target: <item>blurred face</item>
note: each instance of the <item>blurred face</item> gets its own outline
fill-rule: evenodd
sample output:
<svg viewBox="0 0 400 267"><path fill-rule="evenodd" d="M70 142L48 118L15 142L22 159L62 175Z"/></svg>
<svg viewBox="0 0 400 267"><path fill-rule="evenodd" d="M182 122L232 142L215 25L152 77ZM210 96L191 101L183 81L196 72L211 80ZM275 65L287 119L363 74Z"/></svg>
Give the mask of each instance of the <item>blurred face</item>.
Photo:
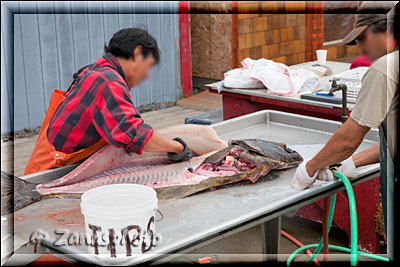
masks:
<svg viewBox="0 0 400 267"><path fill-rule="evenodd" d="M151 54L145 58L143 56L141 47L136 47L134 51L134 58L127 59L119 58L118 59L125 74L129 84L128 84L130 88L134 87L140 84L144 80L148 79L150 68L156 63L154 58Z"/></svg>
<svg viewBox="0 0 400 267"><path fill-rule="evenodd" d="M385 32L375 33L373 32L368 28L356 38L356 41L363 54L366 55L369 60L374 61L388 53L388 49L387 45L388 39L388 34L390 33Z"/></svg>

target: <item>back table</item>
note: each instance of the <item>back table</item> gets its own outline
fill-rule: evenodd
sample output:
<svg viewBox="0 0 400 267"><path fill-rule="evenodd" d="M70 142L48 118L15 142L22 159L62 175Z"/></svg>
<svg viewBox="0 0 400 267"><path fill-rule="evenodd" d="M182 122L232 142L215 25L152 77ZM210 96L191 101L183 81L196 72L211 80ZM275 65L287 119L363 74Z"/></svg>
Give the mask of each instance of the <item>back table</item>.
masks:
<svg viewBox="0 0 400 267"><path fill-rule="evenodd" d="M224 120L247 114L253 112L264 109L281 111L327 119L341 121L342 105L314 101L300 98L300 94L296 94L291 96L280 96L267 94L267 89L230 89L222 87L221 91L223 102ZM332 68L332 75L321 77L316 87L316 90L326 90L326 82L333 78L332 76L350 69L350 64L341 62L327 61L327 65ZM295 69L306 68L317 62L307 62L291 66L288 68L295 70ZM211 93L218 93L217 89L220 85L221 82L211 83L206 85ZM348 104L349 113L354 106L353 102Z"/></svg>

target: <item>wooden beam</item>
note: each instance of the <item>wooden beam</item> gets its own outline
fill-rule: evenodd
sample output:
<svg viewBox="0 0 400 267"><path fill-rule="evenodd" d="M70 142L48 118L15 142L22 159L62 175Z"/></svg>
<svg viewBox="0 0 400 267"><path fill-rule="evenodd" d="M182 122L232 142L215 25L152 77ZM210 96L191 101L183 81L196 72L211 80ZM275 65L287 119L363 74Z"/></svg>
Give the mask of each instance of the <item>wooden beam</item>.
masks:
<svg viewBox="0 0 400 267"><path fill-rule="evenodd" d="M192 79L191 56L191 51L190 28L190 20L189 1L179 1L179 20L180 42L180 53L181 69L182 91L182 96L185 97L192 95Z"/></svg>
<svg viewBox="0 0 400 267"><path fill-rule="evenodd" d="M238 16L237 12L238 8L238 2L236 1L232 1L232 48L232 69L235 68L239 67L238 56Z"/></svg>
<svg viewBox="0 0 400 267"><path fill-rule="evenodd" d="M306 10L306 42L305 61L312 61L316 60L316 55L315 50L323 48L324 34L324 13L323 15L324 7L324 1L307 1Z"/></svg>

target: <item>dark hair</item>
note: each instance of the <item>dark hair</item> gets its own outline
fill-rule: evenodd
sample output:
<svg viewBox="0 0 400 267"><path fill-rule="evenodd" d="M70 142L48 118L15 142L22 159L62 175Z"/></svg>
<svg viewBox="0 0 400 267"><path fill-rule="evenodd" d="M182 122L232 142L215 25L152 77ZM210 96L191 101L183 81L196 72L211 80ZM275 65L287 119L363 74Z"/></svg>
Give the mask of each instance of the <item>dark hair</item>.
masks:
<svg viewBox="0 0 400 267"><path fill-rule="evenodd" d="M105 53L109 52L115 56L124 58L128 59L134 57L133 53L136 47L140 46L142 49L142 54L144 58L149 57L147 56L152 55L158 64L160 60L160 52L158 47L157 42L154 37L149 34L146 30L138 28L126 28L118 31L119 32L114 33L108 45L104 44L104 49Z"/></svg>

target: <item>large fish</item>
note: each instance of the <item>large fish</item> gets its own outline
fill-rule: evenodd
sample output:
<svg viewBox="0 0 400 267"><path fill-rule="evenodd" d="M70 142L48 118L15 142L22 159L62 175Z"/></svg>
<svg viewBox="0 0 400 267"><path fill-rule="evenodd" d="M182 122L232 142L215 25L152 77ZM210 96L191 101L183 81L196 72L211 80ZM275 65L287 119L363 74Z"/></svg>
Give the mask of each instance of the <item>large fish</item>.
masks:
<svg viewBox="0 0 400 267"><path fill-rule="evenodd" d="M213 127L206 125L187 124L183 125L179 125L163 128L157 132L167 138L171 139L175 137L179 137L185 141L188 145L192 151L198 155L202 155L207 153L227 147L227 143L219 138Z"/></svg>
<svg viewBox="0 0 400 267"><path fill-rule="evenodd" d="M8 176L2 172L2 178L14 179L15 186L14 203L8 211L14 211L44 198L55 197L74 197L79 196L89 189L104 185L129 183L140 184L153 187L157 192L157 196L159 200L179 199L210 188L245 180L249 180L254 183L261 177L266 175L271 170L279 170L298 166L303 160L300 155L283 144L254 139L231 140L228 147L193 158L185 162L171 164L165 153L145 152L141 155L128 156L122 149L118 149L111 146L106 146L92 156L70 173L60 179L37 185L15 177Z"/></svg>

